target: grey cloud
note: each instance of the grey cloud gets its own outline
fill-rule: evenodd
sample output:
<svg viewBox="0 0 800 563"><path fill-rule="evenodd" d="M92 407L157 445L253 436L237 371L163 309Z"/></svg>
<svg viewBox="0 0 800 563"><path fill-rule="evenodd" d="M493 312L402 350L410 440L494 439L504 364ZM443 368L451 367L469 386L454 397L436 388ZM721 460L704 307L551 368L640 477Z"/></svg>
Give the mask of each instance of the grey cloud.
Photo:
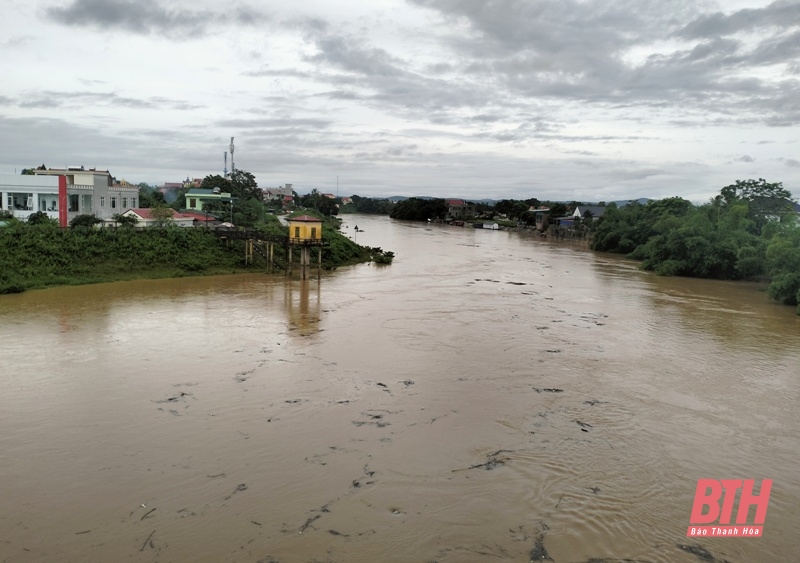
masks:
<svg viewBox="0 0 800 563"><path fill-rule="evenodd" d="M308 58L308 62L320 65L322 69L314 75L318 81L335 86L333 97L344 98L357 98L367 104L389 108L410 118L423 118L435 123L450 122L454 118L446 113L450 109L468 107L475 111L497 97L487 85L467 80L445 79L435 76L431 77L409 69L410 64L380 49L366 45L358 38L328 35L314 38L318 53Z"/></svg>
<svg viewBox="0 0 800 563"><path fill-rule="evenodd" d="M96 92L74 92L41 91L33 93L28 93L24 98L15 102L19 107L28 108L84 107L98 105L105 105L131 108L136 109L155 109L188 110L197 109L201 107L182 100L175 100L163 97L154 97L139 99L119 95L113 92L104 93Z"/></svg>
<svg viewBox="0 0 800 563"><path fill-rule="evenodd" d="M789 167L796 168L800 168L800 160L794 159L784 159L784 163Z"/></svg>
<svg viewBox="0 0 800 563"><path fill-rule="evenodd" d="M473 121L487 123L491 123L499 121L503 118L498 115L483 114L479 114L471 117L472 122Z"/></svg>
<svg viewBox="0 0 800 563"><path fill-rule="evenodd" d="M523 0L499 0L489 3L479 0L408 0L411 4L437 11L444 19L458 24L459 34L448 37L453 63L462 76L474 81L489 79L527 100L547 99L572 100L602 105L631 104L636 107L682 108L690 105L730 123L748 122L782 126L799 123L793 99L800 99L800 87L789 81L779 82L754 73L752 78L745 78L748 68L759 69L766 64L788 63L800 58L800 3L775 2L765 9L740 11L730 16L701 14L702 4L687 1L679 2L637 1L581 2L577 0L544 0L534 3ZM688 48L654 54L642 62L631 62L624 57L630 48L650 47L655 40L678 37L694 42ZM740 40L734 33L768 25L781 26L778 33L764 35L753 45ZM716 21L722 33L699 33Z"/></svg>
<svg viewBox="0 0 800 563"><path fill-rule="evenodd" d="M759 44L752 54L752 62L760 64L772 64L792 61L800 57L800 21L797 26L799 29L793 33L786 35L767 38Z"/></svg>
<svg viewBox="0 0 800 563"><path fill-rule="evenodd" d="M318 96L327 98L335 100L361 100L366 97L351 91L341 90L335 90L318 94Z"/></svg>
<svg viewBox="0 0 800 563"><path fill-rule="evenodd" d="M26 35L24 36L17 36L11 37L4 42L3 45L8 48L15 48L24 47L28 45L33 42L34 38L31 36Z"/></svg>
<svg viewBox="0 0 800 563"><path fill-rule="evenodd" d="M296 127L318 129L323 129L328 127L333 123L329 120L306 118L285 118L278 117L274 118L234 119L217 121L217 124L223 127L247 129L248 128L275 128Z"/></svg>
<svg viewBox="0 0 800 563"><path fill-rule="evenodd" d="M748 155L744 155L735 160L738 162L749 163L751 163L755 161L755 159Z"/></svg>
<svg viewBox="0 0 800 563"><path fill-rule="evenodd" d="M253 77L292 77L307 78L312 77L310 73L293 69L276 69L264 68L257 70L245 71L241 73L242 76Z"/></svg>
<svg viewBox="0 0 800 563"><path fill-rule="evenodd" d="M764 8L739 10L728 16L719 12L712 14L703 14L678 31L676 35L680 37L691 39L726 36L745 31L753 31L769 27L783 28L797 26L800 19L800 4L792 1L777 1Z"/></svg>
<svg viewBox="0 0 800 563"><path fill-rule="evenodd" d="M64 25L78 27L95 27L104 30L118 29L139 34L163 33L169 39L190 39L192 34L198 34L210 28L225 24L254 25L267 20L266 16L256 9L246 6L235 6L229 10L218 12L203 10L170 9L162 6L155 0L73 0L70 4L49 7L46 11L47 16Z"/></svg>
<svg viewBox="0 0 800 563"><path fill-rule="evenodd" d="M367 74L371 76L395 76L399 74L398 65L398 60L392 57L385 51L381 49L364 47L347 40L343 37L327 36L316 40L320 53L309 58L312 61L328 63L343 70L360 74Z"/></svg>

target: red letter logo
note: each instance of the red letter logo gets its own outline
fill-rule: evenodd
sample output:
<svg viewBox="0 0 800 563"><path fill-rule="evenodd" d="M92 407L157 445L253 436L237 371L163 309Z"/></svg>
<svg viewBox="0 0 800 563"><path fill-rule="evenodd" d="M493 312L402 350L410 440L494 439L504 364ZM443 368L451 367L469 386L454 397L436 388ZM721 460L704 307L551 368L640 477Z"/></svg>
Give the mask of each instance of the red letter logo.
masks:
<svg viewBox="0 0 800 563"><path fill-rule="evenodd" d="M771 492L772 480L767 478L762 481L759 495L753 494L754 479L743 480L729 479L720 481L713 479L698 479L691 515L690 526L687 530L687 536L761 537ZM731 519L736 501L737 492L741 488L741 492L735 525L731 525ZM746 524L752 506L756 507L755 516L753 524Z"/></svg>
<svg viewBox="0 0 800 563"><path fill-rule="evenodd" d="M719 516L720 511L719 502L722 492L722 487L718 480L710 479L699 479L696 490L691 516L690 522L694 524L707 524L716 521ZM709 510L706 514L702 514L704 506L708 506Z"/></svg>

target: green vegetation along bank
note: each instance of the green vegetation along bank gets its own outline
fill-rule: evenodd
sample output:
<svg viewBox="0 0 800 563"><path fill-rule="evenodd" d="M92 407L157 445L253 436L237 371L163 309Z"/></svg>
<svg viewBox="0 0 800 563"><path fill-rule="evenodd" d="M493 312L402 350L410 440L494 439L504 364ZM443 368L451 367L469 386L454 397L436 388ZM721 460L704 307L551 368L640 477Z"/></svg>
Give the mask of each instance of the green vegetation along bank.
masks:
<svg viewBox="0 0 800 563"><path fill-rule="evenodd" d="M0 228L0 294L21 292L30 289L62 285L75 285L144 278L161 278L235 273L264 270L265 264L258 255L254 264L244 265L244 241L222 241L207 229L174 227L136 229L131 227L113 228L76 227L63 230L51 222L32 224L8 219L5 226ZM373 261L380 263L391 262L391 253L358 245L339 232L336 221L326 221L323 227L323 238L331 243L323 249L323 267L329 269L345 265ZM263 233L285 236L289 233L274 216L256 226ZM276 259L279 267L287 265L285 249L277 244Z"/></svg>
<svg viewBox="0 0 800 563"><path fill-rule="evenodd" d="M769 296L790 306L800 303L800 223L791 194L778 183L770 183L760 179L741 181L726 187L707 204L697 206L681 198L671 198L650 202L644 205L633 203L620 208L610 204L595 232L591 245L594 250L622 253L642 261L642 267L660 274L729 280L746 279L769 279Z"/></svg>

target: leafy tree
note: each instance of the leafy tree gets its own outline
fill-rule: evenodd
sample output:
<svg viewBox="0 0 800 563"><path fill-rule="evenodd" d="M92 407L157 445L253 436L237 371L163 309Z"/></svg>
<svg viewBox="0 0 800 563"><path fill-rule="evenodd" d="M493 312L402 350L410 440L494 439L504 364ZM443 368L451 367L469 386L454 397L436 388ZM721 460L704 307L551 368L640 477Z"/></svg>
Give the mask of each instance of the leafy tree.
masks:
<svg viewBox="0 0 800 563"><path fill-rule="evenodd" d="M523 222L527 225L534 225L536 221L536 213L529 210L522 213L518 219Z"/></svg>
<svg viewBox="0 0 800 563"><path fill-rule="evenodd" d="M162 204L167 205L164 196L159 190L145 183L138 184L139 190L139 206L142 208L150 208Z"/></svg>
<svg viewBox="0 0 800 563"><path fill-rule="evenodd" d="M221 192L231 193L231 181L228 179L220 175L208 175L202 180L201 187L203 189L210 189L219 188Z"/></svg>
<svg viewBox="0 0 800 563"><path fill-rule="evenodd" d="M529 210L530 204L524 201L504 199L496 203L494 208L496 212L506 215L509 219L518 219Z"/></svg>
<svg viewBox="0 0 800 563"><path fill-rule="evenodd" d="M772 279L769 288L769 294L773 298L787 304L798 304L798 297L800 293L800 224L782 224L768 243L765 260L766 272ZM800 314L800 307L797 313Z"/></svg>
<svg viewBox="0 0 800 563"><path fill-rule="evenodd" d="M720 204L730 207L741 201L748 203L748 217L754 222L749 231L759 235L764 226L773 218L782 219L792 213L794 200L791 193L783 187L782 182L770 183L761 178L757 180L750 179L742 181L738 180L733 184L723 188L720 193L721 200Z"/></svg>
<svg viewBox="0 0 800 563"><path fill-rule="evenodd" d="M48 216L44 211L38 211L28 216L27 221L28 224L35 225L58 224L58 222Z"/></svg>
<svg viewBox="0 0 800 563"><path fill-rule="evenodd" d="M388 215L391 211L393 204L389 199L375 199L367 197L362 197L354 194L352 197L354 209L359 213L374 214L383 214Z"/></svg>
<svg viewBox="0 0 800 563"><path fill-rule="evenodd" d="M263 195L257 184L255 177L249 172L237 169L230 174L230 192L233 197L243 200L253 199L262 200Z"/></svg>
<svg viewBox="0 0 800 563"><path fill-rule="evenodd" d="M136 216L131 215L113 214L111 218L121 226L132 228L139 222Z"/></svg>
<svg viewBox="0 0 800 563"><path fill-rule="evenodd" d="M254 227L256 224L264 219L264 204L260 201L252 198L234 205L234 225L246 227Z"/></svg>
<svg viewBox="0 0 800 563"><path fill-rule="evenodd" d="M410 198L406 200L398 202L394 205L390 214L390 218L425 221L431 219L444 219L448 209L444 199L430 199Z"/></svg>
<svg viewBox="0 0 800 563"><path fill-rule="evenodd" d="M338 215L338 208L334 200L321 194L318 190L313 189L310 193L300 198L300 205L305 207L314 209L324 215L329 217Z"/></svg>
<svg viewBox="0 0 800 563"><path fill-rule="evenodd" d="M562 203L557 203L550 206L550 212L549 214L551 218L556 218L566 216L568 212L568 209L566 205Z"/></svg>
<svg viewBox="0 0 800 563"><path fill-rule="evenodd" d="M174 223L173 218L174 210L166 205L158 205L151 208L151 216L154 220L153 226L163 228L171 225Z"/></svg>
<svg viewBox="0 0 800 563"><path fill-rule="evenodd" d="M668 232L682 223L682 219L694 207L690 202L681 198L668 198L661 200L648 202L645 206L635 201L621 208L613 204L606 207L606 211L602 220L598 225L590 248L597 250L629 254L649 241L651 237Z"/></svg>
<svg viewBox="0 0 800 563"><path fill-rule="evenodd" d="M94 227L95 225L103 222L101 219L92 214L81 214L73 218L70 222L70 228L83 227Z"/></svg>

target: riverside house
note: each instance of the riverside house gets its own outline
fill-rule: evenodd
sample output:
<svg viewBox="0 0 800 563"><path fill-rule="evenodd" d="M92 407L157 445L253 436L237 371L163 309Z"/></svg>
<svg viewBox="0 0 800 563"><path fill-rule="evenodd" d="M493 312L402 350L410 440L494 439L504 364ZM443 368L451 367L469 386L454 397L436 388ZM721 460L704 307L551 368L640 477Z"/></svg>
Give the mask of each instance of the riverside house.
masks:
<svg viewBox="0 0 800 563"><path fill-rule="evenodd" d="M137 222L135 226L138 228L142 228L154 226L163 226L165 222L180 227L193 227L196 219L194 215L185 215L168 208L164 209L164 216L153 216L153 209L147 208L137 208L133 209L129 209L120 215L136 218Z"/></svg>
<svg viewBox="0 0 800 563"><path fill-rule="evenodd" d="M121 213L126 209L136 207L138 203L138 187L134 185L116 183L108 170L86 169L82 166L62 169L33 169L34 176L45 177L64 177L66 184L66 222L61 226L66 226L71 219L80 214L92 214L105 221L111 220L113 215Z"/></svg>
<svg viewBox="0 0 800 563"><path fill-rule="evenodd" d="M231 194L226 192L221 192L219 188L212 189L192 189L188 190L185 197L187 210L198 211L204 211L209 204L213 202L231 202Z"/></svg>
<svg viewBox="0 0 800 563"><path fill-rule="evenodd" d="M606 208L602 206L585 206L581 205L576 207L573 213L573 218L588 219L592 221L596 221L604 215Z"/></svg>
<svg viewBox="0 0 800 563"><path fill-rule="evenodd" d="M47 169L43 167L33 170L33 175L0 175L0 209L11 212L13 216L21 220L26 220L31 214L42 211L51 218L57 220L62 227L66 227L73 218L82 214L92 214L103 220L110 220L112 216L130 207L135 207L138 202L138 186L115 184L109 172L92 169L87 170L82 167L74 167L62 169Z"/></svg>
<svg viewBox="0 0 800 563"><path fill-rule="evenodd" d="M15 218L25 221L32 214L40 211L44 212L52 219L59 220L62 209L66 215L67 204L66 179L57 176L49 177L26 175L0 175L0 210L10 212Z"/></svg>

